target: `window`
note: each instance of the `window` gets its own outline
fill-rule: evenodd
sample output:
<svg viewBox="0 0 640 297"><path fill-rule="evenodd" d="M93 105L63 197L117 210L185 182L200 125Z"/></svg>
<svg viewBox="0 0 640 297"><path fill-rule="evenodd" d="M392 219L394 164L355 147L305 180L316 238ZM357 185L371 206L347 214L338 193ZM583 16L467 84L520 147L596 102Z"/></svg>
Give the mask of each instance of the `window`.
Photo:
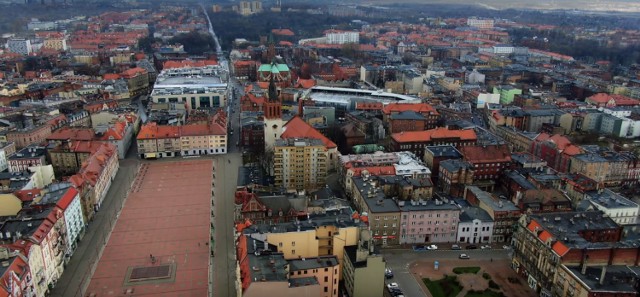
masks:
<svg viewBox="0 0 640 297"><path fill-rule="evenodd" d="M292 241L292 246L295 246L295 241Z"/></svg>
<svg viewBox="0 0 640 297"><path fill-rule="evenodd" d="M296 255L295 254L295 250L292 250L292 254ZM306 270L305 273L306 275Z"/></svg>
<svg viewBox="0 0 640 297"><path fill-rule="evenodd" d="M328 292L328 288L326 285L324 288L324 292Z"/></svg>
<svg viewBox="0 0 640 297"><path fill-rule="evenodd" d="M324 278L324 282L328 282L328 276L325 276Z"/></svg>

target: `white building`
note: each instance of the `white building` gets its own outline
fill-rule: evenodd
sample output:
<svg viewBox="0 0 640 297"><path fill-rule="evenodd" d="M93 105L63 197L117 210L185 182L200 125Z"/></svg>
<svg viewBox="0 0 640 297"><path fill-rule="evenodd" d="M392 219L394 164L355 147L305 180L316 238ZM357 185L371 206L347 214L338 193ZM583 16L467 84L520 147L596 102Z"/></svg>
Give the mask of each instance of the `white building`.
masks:
<svg viewBox="0 0 640 297"><path fill-rule="evenodd" d="M477 97L476 104L476 108L481 109L485 108L486 104L499 104L500 102L500 94L484 93L480 93Z"/></svg>
<svg viewBox="0 0 640 297"><path fill-rule="evenodd" d="M485 82L485 78L486 76L484 74L480 73L475 69L474 68L472 72L466 72L465 75L465 79L466 83L471 84L484 84Z"/></svg>
<svg viewBox="0 0 640 297"><path fill-rule="evenodd" d="M468 26L477 28L482 29L492 29L494 26L494 20L492 19L469 18L468 18L467 20L467 24Z"/></svg>
<svg viewBox="0 0 640 297"><path fill-rule="evenodd" d="M484 210L478 207L473 206L471 207L463 208L460 213L457 234L457 242L473 244L486 243L491 243L492 236L493 232L494 222L490 215Z"/></svg>
<svg viewBox="0 0 640 297"><path fill-rule="evenodd" d="M359 44L359 32L355 31L343 31L331 30L324 33L328 44L341 44L352 43Z"/></svg>
<svg viewBox="0 0 640 297"><path fill-rule="evenodd" d="M640 214L640 206L636 203L628 199L623 196L608 189L604 189L601 193L596 191L586 193L585 198L590 204L586 210L595 209L602 211L619 225L635 225L638 221L638 214Z"/></svg>
<svg viewBox="0 0 640 297"><path fill-rule="evenodd" d="M194 67L174 68L162 71L157 78L151 94L153 103L169 103L182 104L186 106L188 110L200 108L209 108L222 107L226 105L227 95L227 86L228 74L226 70L218 65L211 65L202 67Z"/></svg>
<svg viewBox="0 0 640 297"><path fill-rule="evenodd" d="M503 44L499 44L492 47L493 51L494 54L503 55L508 55L514 53L515 49L516 48L512 45Z"/></svg>
<svg viewBox="0 0 640 297"><path fill-rule="evenodd" d="M10 52L19 54L26 55L30 54L32 51L32 47L31 42L29 39L19 38L12 38L14 39L9 39L7 42L7 48Z"/></svg>
<svg viewBox="0 0 640 297"><path fill-rule="evenodd" d="M27 25L27 29L33 31L47 31L56 30L57 26L55 22L49 21L41 21L37 19L32 19Z"/></svg>

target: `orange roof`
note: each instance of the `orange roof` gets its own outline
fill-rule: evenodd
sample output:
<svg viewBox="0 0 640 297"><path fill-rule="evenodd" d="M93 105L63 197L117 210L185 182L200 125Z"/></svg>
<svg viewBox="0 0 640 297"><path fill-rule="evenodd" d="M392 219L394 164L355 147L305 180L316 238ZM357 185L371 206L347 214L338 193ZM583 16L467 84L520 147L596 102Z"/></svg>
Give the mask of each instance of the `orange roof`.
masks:
<svg viewBox="0 0 640 297"><path fill-rule="evenodd" d="M554 236L552 234L545 230L538 235L539 239L543 242L546 242Z"/></svg>
<svg viewBox="0 0 640 297"><path fill-rule="evenodd" d="M218 65L218 62L215 60L196 60L198 61L190 60L180 60L178 61L172 60L168 61L166 61L163 65L163 69L181 68L192 67L200 67Z"/></svg>
<svg viewBox="0 0 640 297"><path fill-rule="evenodd" d="M95 136L95 131L91 128L76 128L64 127L52 133L52 134L47 137L47 140L62 141L77 140L88 141L92 140Z"/></svg>
<svg viewBox="0 0 640 297"><path fill-rule="evenodd" d="M507 145L489 145L487 146L463 146L459 148L460 153L464 156L464 160L465 160L471 163L498 162L511 162L511 155L510 150Z"/></svg>
<svg viewBox="0 0 640 297"><path fill-rule="evenodd" d="M552 249L561 257L565 255L569 250L569 248L561 242L559 240L552 245Z"/></svg>
<svg viewBox="0 0 640 297"><path fill-rule="evenodd" d="M534 220L532 220L527 227L531 232L535 232L541 228L541 225L537 222Z"/></svg>
<svg viewBox="0 0 640 297"><path fill-rule="evenodd" d="M103 77L104 80L116 80L120 78L120 76L119 74L109 73L108 74L104 74Z"/></svg>
<svg viewBox="0 0 640 297"><path fill-rule="evenodd" d="M456 130L450 130L447 128L442 127L434 129L421 131L408 131L391 134L391 138L398 143L407 142L427 142L434 141L438 139L457 138L461 140L476 140L477 136L474 130L470 129Z"/></svg>
<svg viewBox="0 0 640 297"><path fill-rule="evenodd" d="M371 166L369 167L360 167L350 168L349 170L353 172L353 176L360 176L364 170L368 171L368 173L374 176L392 175L396 175L395 167L393 166Z"/></svg>
<svg viewBox="0 0 640 297"><path fill-rule="evenodd" d="M13 194L23 202L31 202L35 196L41 193L41 189L31 189L29 190L20 190L13 193Z"/></svg>
<svg viewBox="0 0 640 297"><path fill-rule="evenodd" d="M308 89L316 85L316 81L312 79L298 79L296 87Z"/></svg>
<svg viewBox="0 0 640 297"><path fill-rule="evenodd" d="M293 31L289 29L272 29L272 33L275 35L288 36L293 36L295 35Z"/></svg>
<svg viewBox="0 0 640 297"><path fill-rule="evenodd" d="M126 70L122 73L122 77L125 78L131 78L135 77L139 75L143 75L147 73L148 72L144 69L139 67L134 67L136 68L131 68Z"/></svg>
<svg viewBox="0 0 640 297"><path fill-rule="evenodd" d="M319 132L299 117L295 115L292 119L287 122L284 126L284 130L281 136L282 139L295 138L307 138L318 139L322 141L327 148L336 148L337 145Z"/></svg>
<svg viewBox="0 0 640 297"><path fill-rule="evenodd" d="M605 104L612 100L614 101L617 106L631 106L640 105L640 101L631 98L623 95L615 94L599 93L587 98L588 101L601 104Z"/></svg>
<svg viewBox="0 0 640 297"><path fill-rule="evenodd" d="M392 103L384 106L383 109L383 113L388 114L396 112L410 111L414 111L420 113L425 113L432 112L437 115L439 113L430 104L424 103L413 104L409 103Z"/></svg>

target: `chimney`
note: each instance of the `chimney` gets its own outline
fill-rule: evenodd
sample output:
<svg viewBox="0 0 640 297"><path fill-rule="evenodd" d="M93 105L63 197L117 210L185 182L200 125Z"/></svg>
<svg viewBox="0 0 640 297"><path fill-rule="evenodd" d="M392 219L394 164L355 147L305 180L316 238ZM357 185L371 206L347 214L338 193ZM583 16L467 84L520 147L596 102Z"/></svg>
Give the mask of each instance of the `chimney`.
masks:
<svg viewBox="0 0 640 297"><path fill-rule="evenodd" d="M604 284L604 280L606 275L607 267L608 266L603 266L602 268L601 275L599 280L599 284L602 285Z"/></svg>

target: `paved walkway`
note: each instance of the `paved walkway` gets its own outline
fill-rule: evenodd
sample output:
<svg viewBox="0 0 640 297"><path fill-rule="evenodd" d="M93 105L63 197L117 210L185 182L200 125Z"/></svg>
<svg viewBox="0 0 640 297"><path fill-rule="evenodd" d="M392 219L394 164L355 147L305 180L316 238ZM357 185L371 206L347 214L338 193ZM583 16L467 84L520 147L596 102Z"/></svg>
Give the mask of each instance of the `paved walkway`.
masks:
<svg viewBox="0 0 640 297"><path fill-rule="evenodd" d="M77 248L66 267L57 285L51 292L50 296L55 297L82 297L89 283L89 281L119 214L132 183L139 169L139 162L134 159L120 160L120 168L114 179L101 207L99 212L96 213L93 220L86 229L84 237L79 243Z"/></svg>
<svg viewBox="0 0 640 297"><path fill-rule="evenodd" d="M228 297L239 296L236 287L236 270L234 230L233 222L234 218L234 200L238 174L238 169L242 164L242 157L240 153L231 153L214 158L214 164L214 254L212 258L213 270L213 296L223 296Z"/></svg>

